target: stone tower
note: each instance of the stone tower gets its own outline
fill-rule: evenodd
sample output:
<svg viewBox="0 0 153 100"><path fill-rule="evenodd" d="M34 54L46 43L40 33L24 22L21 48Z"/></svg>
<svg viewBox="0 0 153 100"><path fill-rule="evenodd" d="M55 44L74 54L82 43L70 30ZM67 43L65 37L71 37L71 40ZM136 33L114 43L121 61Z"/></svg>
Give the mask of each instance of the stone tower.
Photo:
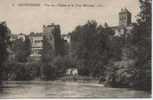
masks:
<svg viewBox="0 0 153 100"><path fill-rule="evenodd" d="M52 46L52 50L53 50L55 54L59 54L60 52L60 46L61 38L60 25L55 25L53 22L52 24L45 26L44 24L43 29L44 37L47 39L48 43Z"/></svg>
<svg viewBox="0 0 153 100"><path fill-rule="evenodd" d="M131 14L128 10L127 8L123 8L125 9L121 9L121 11L119 13L119 26L127 26L131 24Z"/></svg>

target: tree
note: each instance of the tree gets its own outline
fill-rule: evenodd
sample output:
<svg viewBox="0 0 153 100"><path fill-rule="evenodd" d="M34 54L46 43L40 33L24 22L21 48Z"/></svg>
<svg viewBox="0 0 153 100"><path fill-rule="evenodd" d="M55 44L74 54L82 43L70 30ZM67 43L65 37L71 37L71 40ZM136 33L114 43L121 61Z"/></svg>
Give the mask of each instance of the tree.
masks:
<svg viewBox="0 0 153 100"><path fill-rule="evenodd" d="M25 39L25 41L21 39L19 39L15 40L13 50L15 54L15 58L17 62L22 62L23 63L28 61L28 57L30 56L31 52L31 43L29 37L26 36Z"/></svg>
<svg viewBox="0 0 153 100"><path fill-rule="evenodd" d="M9 41L10 31L8 27L7 27L5 22L1 22L3 23L0 23L0 74L3 74L2 73L3 69L3 64L7 58L8 56L8 52L7 51L9 43ZM0 75L1 77L2 75ZM0 80L1 78L0 76Z"/></svg>
<svg viewBox="0 0 153 100"><path fill-rule="evenodd" d="M100 25L98 26L96 21L89 21L84 25L76 27L76 28L71 34L72 36L71 40L72 52L74 56L76 56L78 62L79 72L82 75L90 76L94 77L98 77L102 75L104 72L104 65L108 63L108 60L112 54L111 53L110 47L109 47L114 33L110 27L105 23L105 27L104 27Z"/></svg>
<svg viewBox="0 0 153 100"><path fill-rule="evenodd" d="M82 62L82 65L84 65L79 68L80 69L80 73L83 75L89 75L90 73L90 69L92 65L90 64L92 63L91 60L92 60L91 57L92 54L91 53L94 49L94 44L95 38L94 40L96 33L97 23L94 21L88 21L85 25L76 27L76 28L72 33L72 40L71 38L72 42L71 44L72 48L72 51L77 58L78 58L78 62Z"/></svg>
<svg viewBox="0 0 153 100"><path fill-rule="evenodd" d="M137 51L136 55L138 59L136 69L137 67L137 82L136 86L140 86L138 87L144 89L151 91L151 32L152 12L151 10L152 0L139 0L140 4L140 11L137 21L137 25L135 25L133 32L134 33L134 37L132 41L133 45L137 47L138 51Z"/></svg>
<svg viewBox="0 0 153 100"><path fill-rule="evenodd" d="M42 37L44 38L43 41L43 47L42 54L42 58L41 58L43 63L47 63L51 61L52 61L53 57L55 56L55 52L53 47L51 43L49 43L50 41L45 37L47 36Z"/></svg>
<svg viewBox="0 0 153 100"><path fill-rule="evenodd" d="M119 40L119 41L115 39L116 42L124 42L124 43L120 45L121 51L120 60L111 62L107 65L106 72L106 82L107 86L109 84L114 87L129 87L151 91L151 19L151 0L139 0L141 5L140 8L141 8L139 16L135 25L134 23L134 27L132 30L132 35L128 35L125 40L124 35Z"/></svg>
<svg viewBox="0 0 153 100"><path fill-rule="evenodd" d="M54 69L52 65L54 65L52 63L53 59L55 56L56 55L55 50L53 47L53 45L49 39L45 36L43 38L43 49L41 53L42 53L41 60L41 61L43 65L40 69L41 77L43 79L49 79L53 78L52 75L54 75L55 71L54 73Z"/></svg>
<svg viewBox="0 0 153 100"><path fill-rule="evenodd" d="M19 62L25 62L24 53L23 49L24 51L23 47L24 49L24 41L21 39L17 39L16 41L15 39L13 50L15 54L15 60Z"/></svg>
<svg viewBox="0 0 153 100"><path fill-rule="evenodd" d="M31 51L31 47L32 49L30 38L29 40L29 36L25 36L24 47L24 56L26 59L27 62L28 60L29 55L30 57Z"/></svg>

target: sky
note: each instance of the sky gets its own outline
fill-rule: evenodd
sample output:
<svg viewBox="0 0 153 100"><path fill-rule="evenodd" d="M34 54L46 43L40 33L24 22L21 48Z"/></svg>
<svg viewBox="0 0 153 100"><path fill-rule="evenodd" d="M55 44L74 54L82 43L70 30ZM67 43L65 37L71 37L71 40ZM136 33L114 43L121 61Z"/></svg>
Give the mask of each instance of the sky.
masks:
<svg viewBox="0 0 153 100"><path fill-rule="evenodd" d="M139 4L138 0L0 0L0 22L2 21L6 21L7 25L10 29L12 33L16 34L23 33L28 34L31 32L42 32L42 27L43 25L47 25L52 23L59 24L61 27L61 34L65 34L72 31L77 25L81 25L84 24L89 20L96 20L98 24L102 24L102 25L106 22L107 22L109 26L114 26L118 25L118 13L120 12L121 8L127 8L132 14L132 21L135 22L136 18L136 16L139 12ZM96 7L77 7L68 7L56 6L59 5L60 4L66 4L81 5L81 6L85 4L88 5L93 5ZM40 4L40 6L30 6L26 4ZM54 7L52 6L54 3ZM50 6L46 6L47 5L48 5Z"/></svg>

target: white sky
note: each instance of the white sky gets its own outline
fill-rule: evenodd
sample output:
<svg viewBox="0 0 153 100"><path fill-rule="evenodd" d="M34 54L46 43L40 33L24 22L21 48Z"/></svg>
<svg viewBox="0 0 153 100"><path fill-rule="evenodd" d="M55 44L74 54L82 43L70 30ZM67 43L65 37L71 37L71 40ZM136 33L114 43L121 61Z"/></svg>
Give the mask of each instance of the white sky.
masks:
<svg viewBox="0 0 153 100"><path fill-rule="evenodd" d="M135 16L138 14L139 10L139 4L138 0L0 0L0 22L2 21L6 21L9 28L11 29L12 33L27 33L27 34L31 32L41 32L42 30L42 25L46 25L51 23L53 22L56 24L60 24L61 26L61 30L62 34L64 33L71 32L77 25L86 23L88 19L89 20L95 20L100 24L104 24L102 23L106 22L111 26L119 25L118 24L118 12L119 12L121 8L125 8L126 7L132 14L132 21L135 21ZM56 4L60 3L63 4L71 4L69 3L78 4L93 4L97 5L99 4L104 6L100 7L83 7L79 8L73 7L49 7L43 6L45 3L50 4ZM39 3L42 5L39 7L31 7L25 6L27 7L20 7L15 5L21 4L22 3ZM14 2L15 6L14 7L12 5Z"/></svg>

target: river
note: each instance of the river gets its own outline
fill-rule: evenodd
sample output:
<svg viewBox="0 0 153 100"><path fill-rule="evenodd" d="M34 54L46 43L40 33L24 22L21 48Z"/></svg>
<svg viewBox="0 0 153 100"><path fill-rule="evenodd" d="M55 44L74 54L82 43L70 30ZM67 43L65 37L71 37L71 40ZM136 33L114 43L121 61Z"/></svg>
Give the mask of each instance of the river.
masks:
<svg viewBox="0 0 153 100"><path fill-rule="evenodd" d="M61 98L66 97L64 98L75 97L82 98L86 97L86 98L90 97L95 98L120 98L118 97L125 98L129 98L127 97L134 98L141 98L150 97L150 94L146 92L142 91L128 89L122 88L111 88L105 87L101 84L91 83L86 83L72 82L68 82L50 81L6 81L8 82L3 82L3 87L0 88L0 98L38 98Z"/></svg>

